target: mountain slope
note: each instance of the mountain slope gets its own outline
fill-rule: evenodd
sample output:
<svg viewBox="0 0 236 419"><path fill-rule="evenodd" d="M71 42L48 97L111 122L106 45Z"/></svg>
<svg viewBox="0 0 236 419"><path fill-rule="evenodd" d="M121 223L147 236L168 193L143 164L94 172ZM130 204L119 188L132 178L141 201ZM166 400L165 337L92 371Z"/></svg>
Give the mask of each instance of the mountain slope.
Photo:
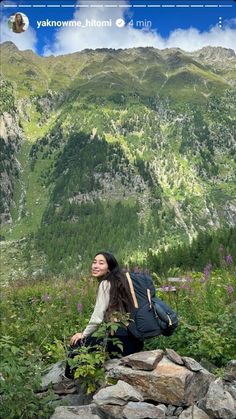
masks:
<svg viewBox="0 0 236 419"><path fill-rule="evenodd" d="M34 233L37 245L46 253L51 269L62 271L71 268L77 259L86 258L100 247L112 249L125 260L132 256L141 257L149 249L192 239L200 231L235 225L236 211L235 170L236 166L235 115L236 102L235 85L235 56L234 51L208 47L191 54L177 49L160 51L153 48L140 48L128 50L88 50L66 56L41 58L30 51L20 52L10 42L1 46L3 83L11 93L13 106L6 107L3 116L4 136L2 136L4 164L2 171L3 184L11 183L8 200L2 211L3 235L8 239L18 239ZM5 121L12 114L12 126L18 134L14 141L16 145L12 150L13 135ZM13 168L17 161L19 169L15 175ZM222 59L228 64L222 66Z"/></svg>

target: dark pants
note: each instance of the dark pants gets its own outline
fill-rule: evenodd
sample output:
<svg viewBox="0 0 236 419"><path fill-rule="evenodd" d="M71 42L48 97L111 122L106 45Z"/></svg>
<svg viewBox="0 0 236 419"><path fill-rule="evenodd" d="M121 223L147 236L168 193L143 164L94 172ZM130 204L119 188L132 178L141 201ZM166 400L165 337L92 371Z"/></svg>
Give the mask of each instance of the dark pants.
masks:
<svg viewBox="0 0 236 419"><path fill-rule="evenodd" d="M143 341L141 341L130 334L127 334L127 336L119 336L115 335L114 337L110 337L107 342L106 351L109 355L110 359L115 358L119 356L126 356L138 352L142 351L144 345ZM81 340L77 341L76 345L70 347L70 352L69 350L68 358L72 358L76 356L76 350L82 346L91 347L91 350L94 350L93 346L98 345L103 345L103 339L99 339L92 336L88 336L87 338L82 341ZM65 377L73 379L73 372L67 361L65 372ZM117 342L117 337L123 345L123 351L113 342L114 338Z"/></svg>

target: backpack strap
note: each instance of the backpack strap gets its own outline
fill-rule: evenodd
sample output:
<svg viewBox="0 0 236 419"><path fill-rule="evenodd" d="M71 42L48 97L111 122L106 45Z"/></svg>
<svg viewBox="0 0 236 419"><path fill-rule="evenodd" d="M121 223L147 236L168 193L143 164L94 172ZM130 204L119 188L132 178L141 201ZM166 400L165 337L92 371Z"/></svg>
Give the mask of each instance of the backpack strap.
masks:
<svg viewBox="0 0 236 419"><path fill-rule="evenodd" d="M151 296L151 292L149 288L147 288L147 295L150 307L151 309L152 305Z"/></svg>
<svg viewBox="0 0 236 419"><path fill-rule="evenodd" d="M132 280L130 276L129 272L126 272L126 276L129 284L130 290L133 300L134 306L135 308L139 308L139 307L135 293Z"/></svg>

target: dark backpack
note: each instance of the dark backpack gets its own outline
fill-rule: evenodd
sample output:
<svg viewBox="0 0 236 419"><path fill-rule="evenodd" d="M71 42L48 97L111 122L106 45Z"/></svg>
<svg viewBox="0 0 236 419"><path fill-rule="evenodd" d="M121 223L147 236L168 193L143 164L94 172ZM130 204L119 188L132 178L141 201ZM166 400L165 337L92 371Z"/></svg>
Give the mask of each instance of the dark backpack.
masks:
<svg viewBox="0 0 236 419"><path fill-rule="evenodd" d="M133 320L128 327L129 331L136 337L142 340L156 336L163 335L168 336L172 335L178 324L177 314L164 302L155 295L155 288L152 280L148 275L132 273L130 274L126 274L129 284L131 293L134 303L134 308L131 314Z"/></svg>

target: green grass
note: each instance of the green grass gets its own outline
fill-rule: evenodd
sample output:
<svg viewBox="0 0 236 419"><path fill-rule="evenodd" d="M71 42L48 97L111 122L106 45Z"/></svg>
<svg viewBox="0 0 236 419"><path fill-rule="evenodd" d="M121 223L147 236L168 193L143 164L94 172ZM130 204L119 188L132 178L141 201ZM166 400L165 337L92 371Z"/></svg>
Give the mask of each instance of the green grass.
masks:
<svg viewBox="0 0 236 419"><path fill-rule="evenodd" d="M39 178L41 173L42 173L50 167L51 161L49 160L38 160L36 165L34 171L31 171L29 153L31 149L32 143L25 141L22 146L21 150L17 157L23 168L19 180L17 181L14 198L16 203L16 208L12 207L13 226L6 225L3 227L2 232L5 236L7 240L11 239L12 240L18 239L32 233L36 232L40 224L42 216L49 199L50 190L47 188L41 185ZM25 190L25 202L23 210L25 215L19 219L20 198L23 190Z"/></svg>

